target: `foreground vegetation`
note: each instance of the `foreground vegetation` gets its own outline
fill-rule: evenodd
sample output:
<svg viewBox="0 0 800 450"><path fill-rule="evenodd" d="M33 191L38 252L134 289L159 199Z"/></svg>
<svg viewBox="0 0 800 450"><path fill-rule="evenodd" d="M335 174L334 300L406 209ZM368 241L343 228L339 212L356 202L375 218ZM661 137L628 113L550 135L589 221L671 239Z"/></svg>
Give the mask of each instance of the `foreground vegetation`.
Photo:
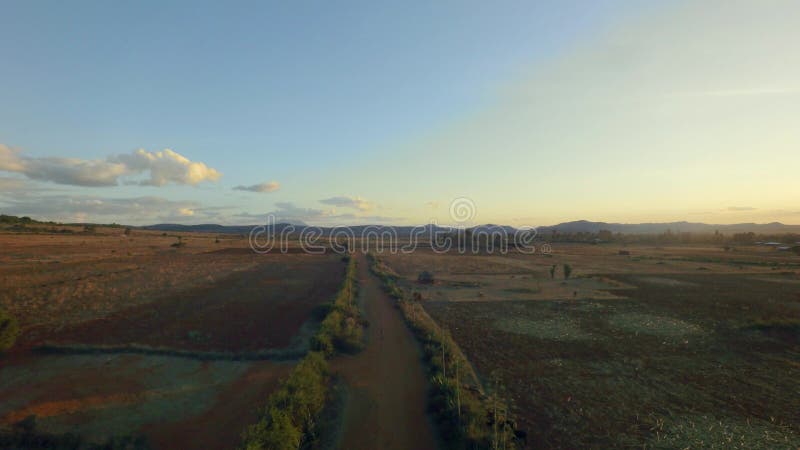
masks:
<svg viewBox="0 0 800 450"><path fill-rule="evenodd" d="M352 352L362 348L363 327L365 324L355 300L356 288L356 262L354 258L346 257L347 267L342 285L330 307L330 311L322 322L319 330L312 340L312 349L291 372L287 379L283 381L280 388L269 397L261 419L244 432L242 449L251 450L293 450L310 447L317 441L320 416L327 402L331 401L332 394L330 389L331 381L326 357L332 357L337 351Z"/></svg>
<svg viewBox="0 0 800 450"><path fill-rule="evenodd" d="M0 309L0 353L1 353L11 348L14 344L19 334L19 326L17 320L12 316L2 309Z"/></svg>
<svg viewBox="0 0 800 450"><path fill-rule="evenodd" d="M318 332L312 339L312 349L323 353L328 357L333 355L335 351L352 352L360 350L363 346L363 328L366 323L363 318L359 308L355 301L356 279L356 259L346 256L347 266L345 278L335 298L327 315L321 324Z"/></svg>
<svg viewBox="0 0 800 450"><path fill-rule="evenodd" d="M484 394L477 377L468 361L448 332L440 327L427 313L420 303L413 296L409 297L396 283L397 275L376 256L369 253L370 267L373 273L380 278L387 293L397 300L397 305L415 335L422 345L430 383L429 406L444 444L449 448L514 448L525 438L524 432L515 430L515 421L511 418L507 403L495 392L491 395Z"/></svg>

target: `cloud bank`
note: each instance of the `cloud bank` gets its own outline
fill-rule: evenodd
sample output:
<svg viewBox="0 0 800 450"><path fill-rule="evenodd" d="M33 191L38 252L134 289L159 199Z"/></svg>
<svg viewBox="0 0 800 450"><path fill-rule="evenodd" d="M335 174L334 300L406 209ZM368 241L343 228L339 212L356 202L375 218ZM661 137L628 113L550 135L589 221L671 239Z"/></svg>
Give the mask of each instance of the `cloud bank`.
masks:
<svg viewBox="0 0 800 450"><path fill-rule="evenodd" d="M162 186L170 183L188 185L196 185L205 181L217 181L221 175L218 171L201 162L192 161L180 154L169 149L156 152L150 152L140 149L128 154L110 156L103 160L86 160L75 158L49 157L35 158L24 156L20 150L0 144L0 171L19 173L30 179L68 185L91 187L116 186L122 183L152 186Z"/></svg>
<svg viewBox="0 0 800 450"><path fill-rule="evenodd" d="M129 198L107 198L85 195L23 195L10 199L4 199L2 209L4 214L31 216L38 218L63 222L123 222L131 224L143 224L168 221L181 221L187 218L196 216L202 209L198 202L190 201L173 201L160 197L148 196Z"/></svg>
<svg viewBox="0 0 800 450"><path fill-rule="evenodd" d="M240 185L233 188L235 190L253 192L261 193L265 193L274 192L280 189L280 183L276 181L271 181L253 185Z"/></svg>
<svg viewBox="0 0 800 450"><path fill-rule="evenodd" d="M333 206L355 209L361 211L367 211L373 209L375 205L372 203L360 197L338 196L337 196L326 199L320 200L320 203Z"/></svg>

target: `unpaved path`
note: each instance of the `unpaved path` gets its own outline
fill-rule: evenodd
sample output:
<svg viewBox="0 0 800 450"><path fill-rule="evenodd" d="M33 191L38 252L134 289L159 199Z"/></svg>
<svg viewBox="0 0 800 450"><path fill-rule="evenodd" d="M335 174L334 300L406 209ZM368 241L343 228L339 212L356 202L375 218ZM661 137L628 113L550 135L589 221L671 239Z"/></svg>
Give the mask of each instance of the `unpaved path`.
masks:
<svg viewBox="0 0 800 450"><path fill-rule="evenodd" d="M359 294L369 323L367 330L367 347L357 355L338 358L333 364L333 369L340 374L349 386L349 395L344 409L343 430L339 448L351 450L398 449L436 449L437 444L434 432L426 412L426 397L427 383L421 361L421 353L414 337L403 321L400 311L393 306L392 301L381 289L380 281L369 272L367 259L362 255L358 255Z"/></svg>

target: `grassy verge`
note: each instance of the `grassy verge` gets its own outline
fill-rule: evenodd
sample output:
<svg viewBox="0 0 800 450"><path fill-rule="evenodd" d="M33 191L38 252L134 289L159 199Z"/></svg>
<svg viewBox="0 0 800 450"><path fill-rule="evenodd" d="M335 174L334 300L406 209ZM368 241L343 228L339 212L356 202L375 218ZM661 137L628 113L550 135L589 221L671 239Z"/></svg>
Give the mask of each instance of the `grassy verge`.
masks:
<svg viewBox="0 0 800 450"><path fill-rule="evenodd" d="M514 431L514 421L509 416L507 404L496 395L486 395L471 365L451 336L430 317L420 303L409 298L397 282L397 275L376 256L369 253L370 270L382 280L385 291L397 301L397 305L409 326L421 344L431 386L429 394L429 409L434 413L434 419L444 444L449 448L515 448L522 434Z"/></svg>
<svg viewBox="0 0 800 450"><path fill-rule="evenodd" d="M323 354L319 352L310 352L293 370L277 391L270 395L262 418L255 424L248 427L243 436L243 448L248 450L267 449L281 450L298 449L313 442L316 437L316 422L325 404L328 391L329 379L328 366Z"/></svg>
<svg viewBox="0 0 800 450"><path fill-rule="evenodd" d="M280 388L269 397L263 414L259 422L248 427L244 432L242 448L249 450L271 449L282 450L317 447L320 441L318 437L321 422L325 421L324 412L332 402L337 402L338 393L330 388L332 384L326 359L338 351L353 352L362 348L363 327L365 323L355 302L356 286L356 260L346 256L347 267L344 280L318 332L311 340L311 351L304 357L281 384Z"/></svg>
<svg viewBox="0 0 800 450"><path fill-rule="evenodd" d="M336 351L345 352L357 352L363 348L363 329L366 324L355 301L355 296L357 288L356 269L355 259L346 256L347 266L345 278L332 304L329 312L321 324L318 333L311 339L311 349L322 352L327 356L333 355Z"/></svg>

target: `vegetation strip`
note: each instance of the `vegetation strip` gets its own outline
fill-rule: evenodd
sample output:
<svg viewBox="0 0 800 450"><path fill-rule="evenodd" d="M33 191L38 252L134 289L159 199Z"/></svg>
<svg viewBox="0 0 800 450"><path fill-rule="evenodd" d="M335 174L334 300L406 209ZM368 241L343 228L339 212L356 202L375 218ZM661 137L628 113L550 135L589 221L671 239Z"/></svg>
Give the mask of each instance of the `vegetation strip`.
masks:
<svg viewBox="0 0 800 450"><path fill-rule="evenodd" d="M416 299L407 297L404 291L397 284L397 275L376 256L370 253L368 257L372 273L380 278L387 293L397 301L397 305L414 334L422 345L431 388L429 395L429 407L432 411L443 442L449 448L515 448L525 433L515 431L514 421L509 417L509 409L506 403L496 395L486 395L471 365L451 336L434 321Z"/></svg>
<svg viewBox="0 0 800 450"><path fill-rule="evenodd" d="M362 348L363 327L365 323L355 302L355 296L357 287L355 258L345 257L347 267L343 283L332 303L328 314L322 322L318 331L311 341L312 350L304 357L281 384L280 388L269 396L261 419L255 424L248 427L244 432L242 447L247 450L274 449L287 450L310 446L317 440L320 417L327 402L331 401L331 379L326 359L339 352L353 352Z"/></svg>

